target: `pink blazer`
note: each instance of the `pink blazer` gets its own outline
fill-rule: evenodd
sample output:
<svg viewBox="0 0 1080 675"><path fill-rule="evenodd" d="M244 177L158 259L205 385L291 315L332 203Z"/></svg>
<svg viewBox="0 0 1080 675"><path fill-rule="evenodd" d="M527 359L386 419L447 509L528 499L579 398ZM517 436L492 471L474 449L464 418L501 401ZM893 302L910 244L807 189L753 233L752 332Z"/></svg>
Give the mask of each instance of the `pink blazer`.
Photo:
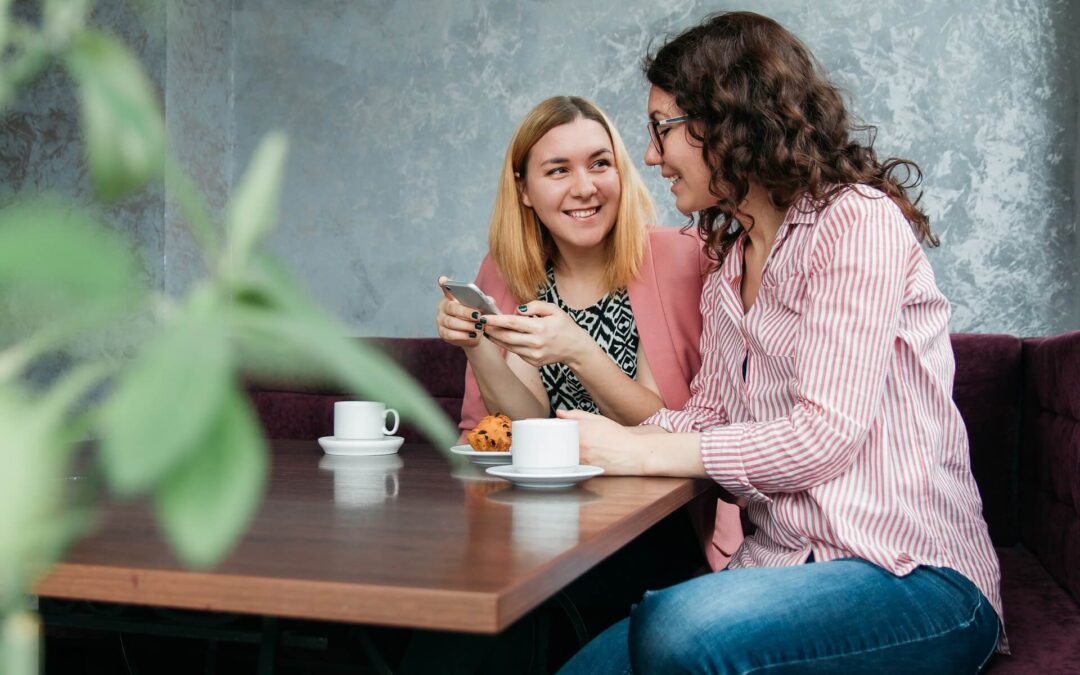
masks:
<svg viewBox="0 0 1080 675"><path fill-rule="evenodd" d="M689 384L700 367L699 341L702 327L700 300L703 281L709 262L694 231L684 232L677 228L655 228L650 231L640 272L628 285L628 292L641 342L666 409L682 409L690 395ZM738 507L718 501L714 517L712 510L713 504L703 504L701 510L692 510L691 515L709 563L714 570L722 568L743 538ZM522 301L513 297L493 261L485 255L475 281L476 285L493 298L502 311L511 312ZM465 375L465 391L459 427L465 432L473 429L481 418L488 414L470 365Z"/></svg>
<svg viewBox="0 0 1080 675"><path fill-rule="evenodd" d="M689 383L700 367L699 342L701 331L701 317L699 305L703 279L708 262L696 233L673 228L655 228L650 231L639 276L629 282L627 288L641 342L665 406L674 409L682 408L690 396ZM513 297L490 256L484 256L475 284L493 298L501 311L510 312L522 301ZM490 413L486 410L470 365L466 369L465 389L460 426L463 431L472 430L481 418Z"/></svg>

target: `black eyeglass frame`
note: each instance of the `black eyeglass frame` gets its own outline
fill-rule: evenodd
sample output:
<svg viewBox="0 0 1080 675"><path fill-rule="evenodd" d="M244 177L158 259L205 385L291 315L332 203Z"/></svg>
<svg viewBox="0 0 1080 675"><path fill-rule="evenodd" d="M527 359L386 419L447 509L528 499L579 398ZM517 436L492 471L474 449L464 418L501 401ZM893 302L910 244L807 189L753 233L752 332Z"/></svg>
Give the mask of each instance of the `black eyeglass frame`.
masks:
<svg viewBox="0 0 1080 675"><path fill-rule="evenodd" d="M664 156L664 151L662 139L659 133L661 126L672 126L692 120L697 119L697 115L684 115L663 119L649 119L647 124L650 140L660 156Z"/></svg>

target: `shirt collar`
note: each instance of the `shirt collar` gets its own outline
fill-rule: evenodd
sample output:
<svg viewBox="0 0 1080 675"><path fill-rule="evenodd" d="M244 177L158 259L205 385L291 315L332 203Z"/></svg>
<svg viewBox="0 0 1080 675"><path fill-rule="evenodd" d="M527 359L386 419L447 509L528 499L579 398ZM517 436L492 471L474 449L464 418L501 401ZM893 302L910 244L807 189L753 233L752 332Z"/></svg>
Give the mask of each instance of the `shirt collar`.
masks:
<svg viewBox="0 0 1080 675"><path fill-rule="evenodd" d="M815 203L808 193L804 193L788 208L777 232L777 241L785 236L790 227L794 225L815 225L822 214L815 208ZM744 231L734 243L722 266L722 274L731 281L741 274L742 266L741 257L745 239L748 235Z"/></svg>
<svg viewBox="0 0 1080 675"><path fill-rule="evenodd" d="M787 226L795 224L806 225L815 225L821 215L809 193L803 193L787 210L784 219L781 224L780 229L782 230Z"/></svg>

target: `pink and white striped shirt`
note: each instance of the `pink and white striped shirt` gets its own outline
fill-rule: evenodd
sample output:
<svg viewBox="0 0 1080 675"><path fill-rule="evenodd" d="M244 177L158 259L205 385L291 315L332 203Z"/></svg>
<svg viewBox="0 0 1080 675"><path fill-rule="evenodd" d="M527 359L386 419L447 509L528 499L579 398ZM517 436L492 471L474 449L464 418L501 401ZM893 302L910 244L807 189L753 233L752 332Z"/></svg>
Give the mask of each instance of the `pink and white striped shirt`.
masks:
<svg viewBox="0 0 1080 675"><path fill-rule="evenodd" d="M821 214L814 214L805 198L788 209L764 268L760 289L752 308L744 314L740 291L744 237L736 242L720 269L707 277L702 295L701 367L691 386L692 395L683 410L662 409L643 424L656 424L672 432L700 432L702 460L710 477L733 494L747 499L748 515L758 528L733 555L730 568L802 564L812 552L817 562L855 556L902 576L921 564L951 568L973 581L1002 617L999 567L981 511L981 499L970 469L967 433L951 396L955 365L947 328L950 304L937 288L931 266L898 207L885 194L863 185L843 191Z"/></svg>

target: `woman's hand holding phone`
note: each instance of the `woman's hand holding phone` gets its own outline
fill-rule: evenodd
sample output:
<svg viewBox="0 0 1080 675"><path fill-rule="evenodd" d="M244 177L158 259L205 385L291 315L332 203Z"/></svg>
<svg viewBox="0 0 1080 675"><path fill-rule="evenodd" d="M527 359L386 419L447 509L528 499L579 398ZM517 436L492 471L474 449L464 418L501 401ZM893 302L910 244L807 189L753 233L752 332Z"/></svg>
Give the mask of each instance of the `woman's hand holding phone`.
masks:
<svg viewBox="0 0 1080 675"><path fill-rule="evenodd" d="M590 349L599 348L593 339L564 312L555 305L547 302L535 301L518 307L515 315L489 316L485 330L486 334L498 345L522 358L525 362L535 367L555 363L564 363L574 370Z"/></svg>
<svg viewBox="0 0 1080 675"><path fill-rule="evenodd" d="M481 341L486 319L479 309L466 306L456 299L447 287L447 283L451 281L445 276L440 276L438 282L444 296L437 305L436 324L440 338L451 344L465 348L473 348L479 345Z"/></svg>

